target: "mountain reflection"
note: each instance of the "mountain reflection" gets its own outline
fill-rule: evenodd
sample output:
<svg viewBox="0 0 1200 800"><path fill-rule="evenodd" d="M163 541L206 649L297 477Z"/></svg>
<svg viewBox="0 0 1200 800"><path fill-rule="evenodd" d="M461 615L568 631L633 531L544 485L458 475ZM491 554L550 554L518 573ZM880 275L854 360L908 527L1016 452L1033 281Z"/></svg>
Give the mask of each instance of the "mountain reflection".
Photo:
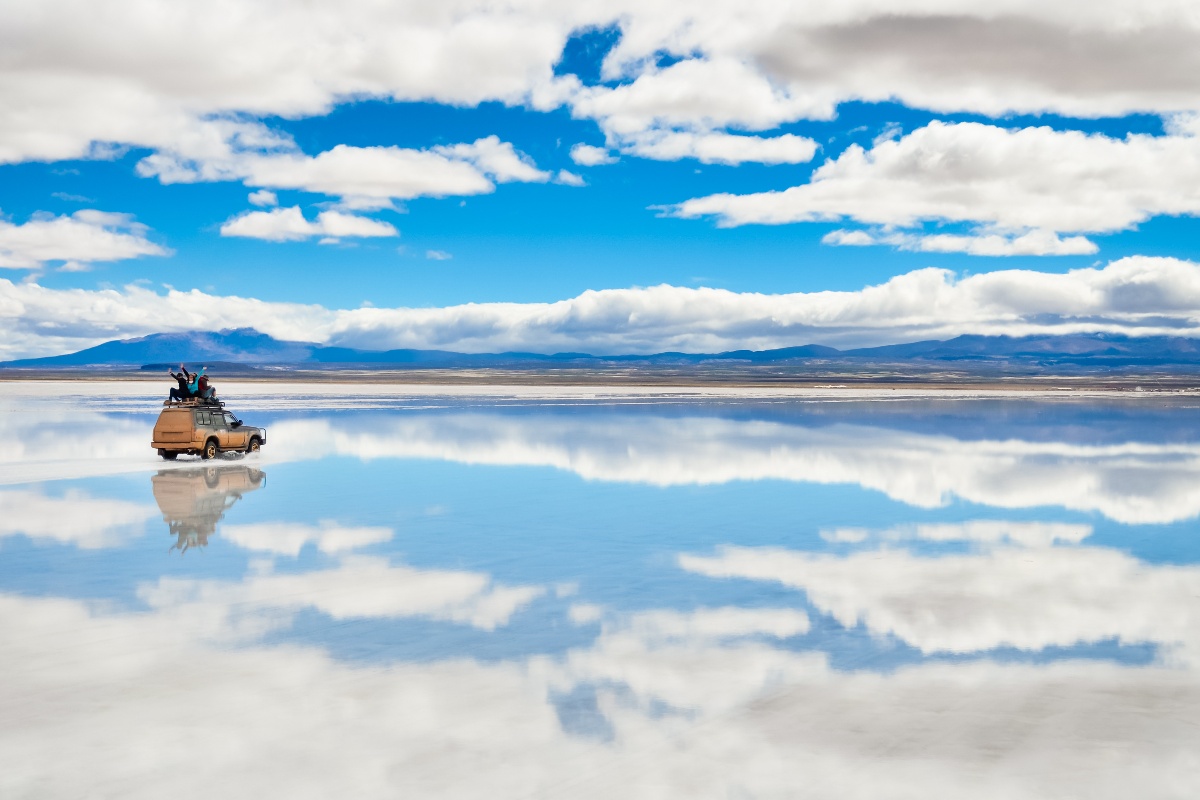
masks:
<svg viewBox="0 0 1200 800"><path fill-rule="evenodd" d="M267 478L264 471L243 465L210 466L202 469L161 470L151 478L154 497L172 536L177 538L171 549L178 549L182 552L194 547L204 547L227 511L246 493L262 488Z"/></svg>

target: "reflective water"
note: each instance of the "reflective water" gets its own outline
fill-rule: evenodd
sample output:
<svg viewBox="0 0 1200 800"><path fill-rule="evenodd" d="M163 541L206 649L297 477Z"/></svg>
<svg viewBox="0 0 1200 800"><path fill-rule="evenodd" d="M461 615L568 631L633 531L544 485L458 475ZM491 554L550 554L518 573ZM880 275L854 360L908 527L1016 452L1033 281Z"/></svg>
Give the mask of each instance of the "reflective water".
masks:
<svg viewBox="0 0 1200 800"><path fill-rule="evenodd" d="M651 391L614 397L551 393L334 388L228 387L238 414L269 431L262 454L213 462L159 462L147 445L160 386L0 384L0 797L439 797L1190 798L1200 795L1200 408L1188 398L1122 400L785 397L679 399Z"/></svg>

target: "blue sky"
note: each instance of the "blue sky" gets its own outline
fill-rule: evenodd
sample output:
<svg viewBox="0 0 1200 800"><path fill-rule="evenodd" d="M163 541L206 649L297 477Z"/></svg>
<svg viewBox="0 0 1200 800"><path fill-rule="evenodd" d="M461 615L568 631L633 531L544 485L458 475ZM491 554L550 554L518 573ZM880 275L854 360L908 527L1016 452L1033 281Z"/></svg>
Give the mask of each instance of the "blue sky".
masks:
<svg viewBox="0 0 1200 800"><path fill-rule="evenodd" d="M984 5L950 3L936 13L865 4L834 10L780 3L514 4L501 9L465 0L432 10L404 3L274 11L268 4L141 6L116 2L104 16L122 32L98 38L99 11L52 0L33 10L3 10L14 40L0 104L0 287L0 313L11 333L0 342L0 357L40 355L151 332L254 325L276 336L363 346L619 351L878 343L968 333L1105 332L1200 335L1200 276L1195 214L1200 213L1200 83L1188 69L1200 28L1168 5L1081 4L1076 12L1016 4L999 18Z"/></svg>

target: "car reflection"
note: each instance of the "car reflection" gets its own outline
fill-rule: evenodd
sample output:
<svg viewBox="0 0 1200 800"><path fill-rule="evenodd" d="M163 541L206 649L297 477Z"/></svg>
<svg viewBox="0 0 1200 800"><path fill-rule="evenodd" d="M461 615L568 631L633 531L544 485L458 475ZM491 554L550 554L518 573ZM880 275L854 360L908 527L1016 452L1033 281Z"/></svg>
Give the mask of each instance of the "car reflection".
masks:
<svg viewBox="0 0 1200 800"><path fill-rule="evenodd" d="M227 511L245 494L265 486L266 476L265 471L242 465L228 465L184 470L161 470L151 478L153 494L171 534L177 539L170 549L184 552L193 547L204 547Z"/></svg>

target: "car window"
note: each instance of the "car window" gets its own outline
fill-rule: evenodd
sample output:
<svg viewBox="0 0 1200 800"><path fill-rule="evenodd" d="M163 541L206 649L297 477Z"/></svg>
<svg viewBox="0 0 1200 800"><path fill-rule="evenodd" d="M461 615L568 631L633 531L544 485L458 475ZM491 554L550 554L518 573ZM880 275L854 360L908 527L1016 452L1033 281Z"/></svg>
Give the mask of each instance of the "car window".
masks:
<svg viewBox="0 0 1200 800"><path fill-rule="evenodd" d="M234 418L231 412L224 412L223 415L224 422L227 426L232 427L234 420Z"/></svg>
<svg viewBox="0 0 1200 800"><path fill-rule="evenodd" d="M205 411L201 412L196 412L195 417L196 426L210 426L212 423L210 412Z"/></svg>

